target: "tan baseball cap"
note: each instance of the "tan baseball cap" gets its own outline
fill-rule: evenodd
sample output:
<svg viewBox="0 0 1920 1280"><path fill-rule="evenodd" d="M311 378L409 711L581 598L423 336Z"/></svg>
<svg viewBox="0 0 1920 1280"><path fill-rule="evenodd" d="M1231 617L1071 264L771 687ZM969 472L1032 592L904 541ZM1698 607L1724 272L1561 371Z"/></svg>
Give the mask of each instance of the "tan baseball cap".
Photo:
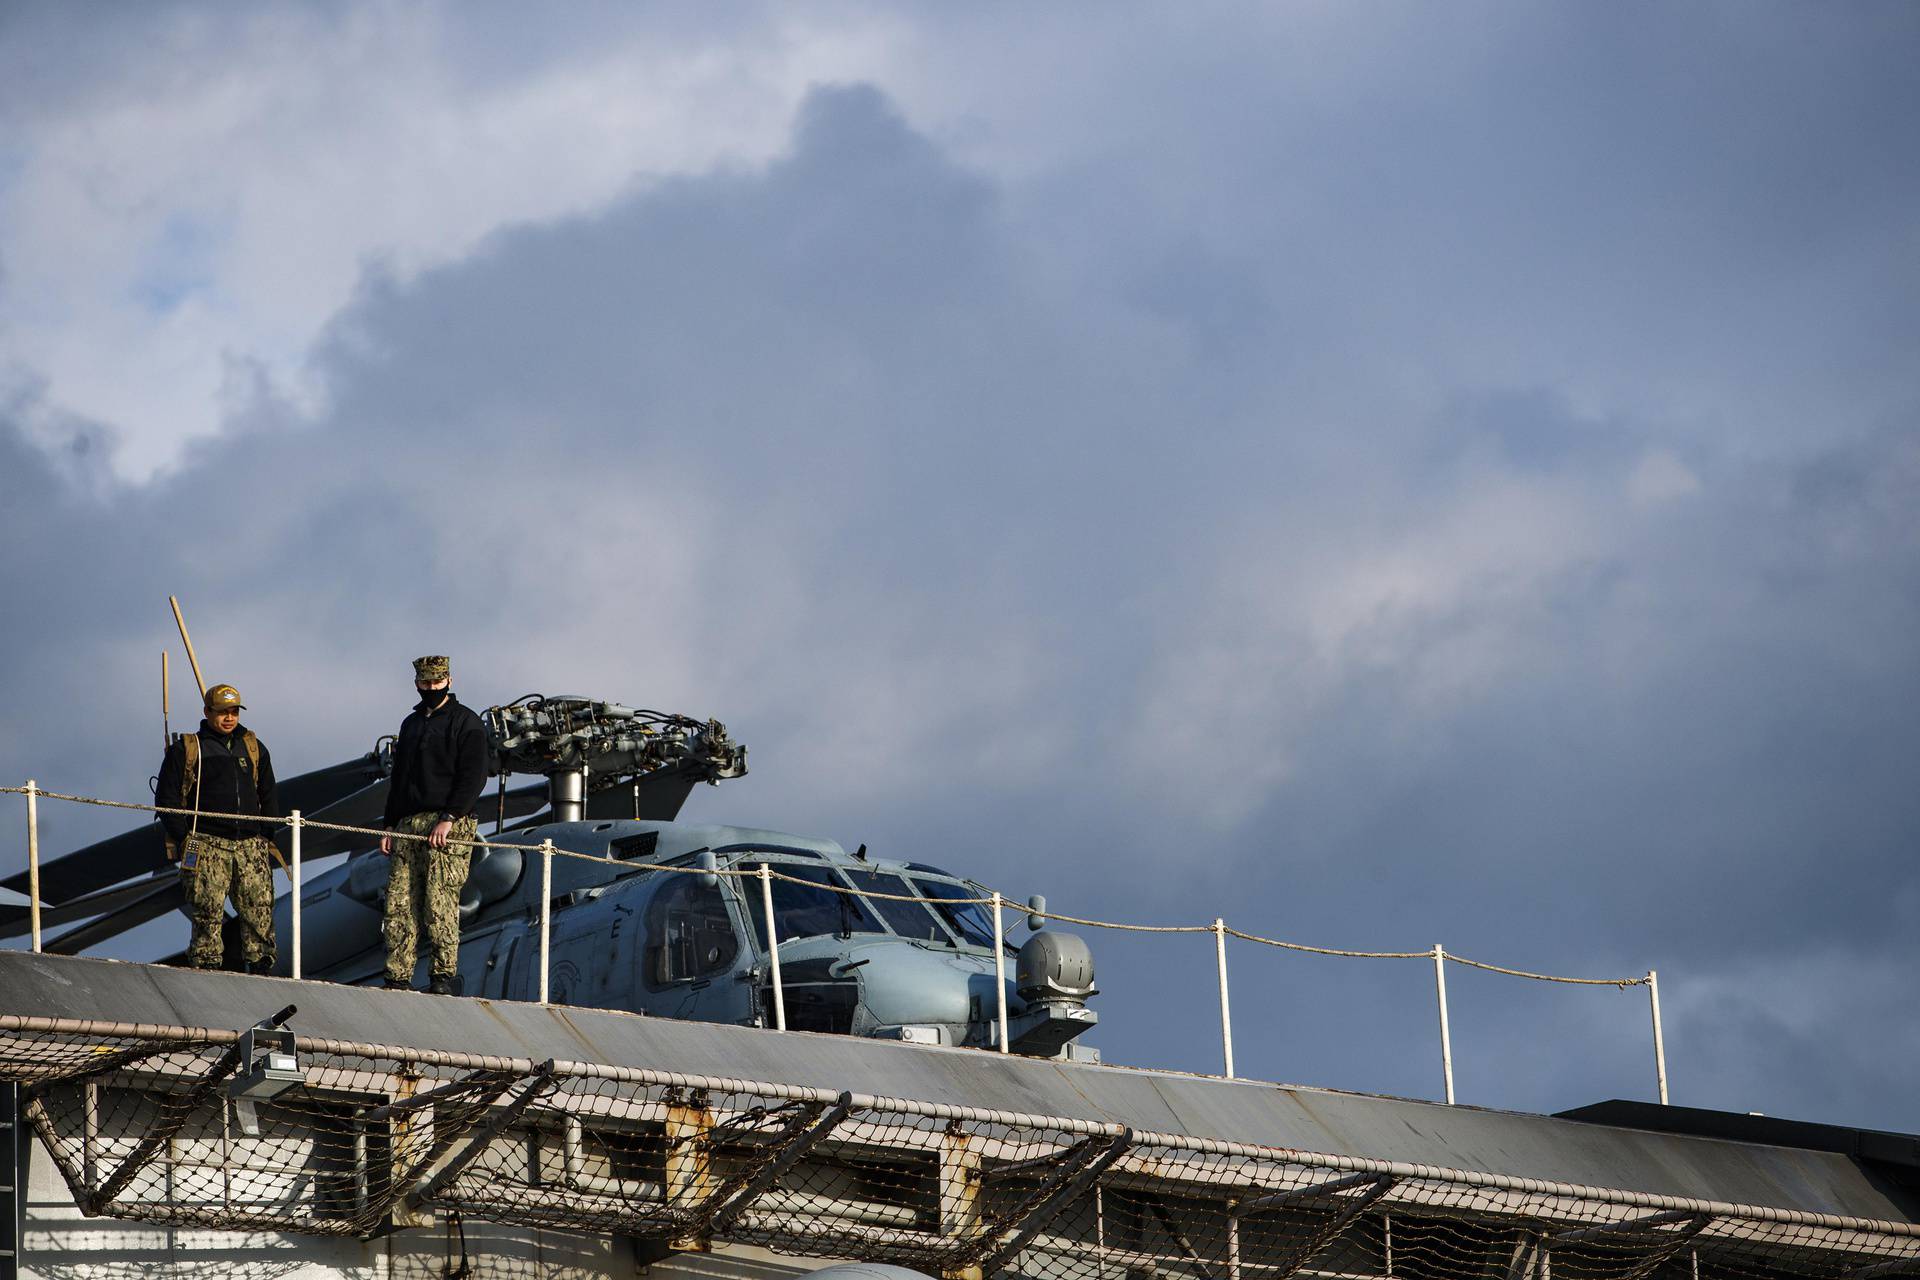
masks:
<svg viewBox="0 0 1920 1280"><path fill-rule="evenodd" d="M211 711L244 710L245 706L237 689L229 684L213 685L206 690L204 704L206 710Z"/></svg>

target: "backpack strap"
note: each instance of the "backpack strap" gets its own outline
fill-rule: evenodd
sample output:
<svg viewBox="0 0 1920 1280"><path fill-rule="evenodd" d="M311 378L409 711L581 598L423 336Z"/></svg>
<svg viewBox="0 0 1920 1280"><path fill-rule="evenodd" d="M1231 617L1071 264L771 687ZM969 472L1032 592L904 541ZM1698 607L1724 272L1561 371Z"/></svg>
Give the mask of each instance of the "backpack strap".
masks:
<svg viewBox="0 0 1920 1280"><path fill-rule="evenodd" d="M182 799L191 798L191 807L195 812L191 822L190 836L197 835L198 813L200 806L200 784L201 780L200 759L200 744L197 732L190 732L183 735L182 741L183 749Z"/></svg>
<svg viewBox="0 0 1920 1280"><path fill-rule="evenodd" d="M260 744L258 738L251 730L243 729L243 744L251 765L254 782L258 787L260 772ZM275 843L268 837L268 850L274 862L288 875L291 885L292 873L284 857Z"/></svg>
<svg viewBox="0 0 1920 1280"><path fill-rule="evenodd" d="M176 740L182 749L181 804L196 811L188 837L197 833L200 768L200 745L197 733L189 732L179 735ZM163 836L169 861L179 862L182 850L171 838Z"/></svg>

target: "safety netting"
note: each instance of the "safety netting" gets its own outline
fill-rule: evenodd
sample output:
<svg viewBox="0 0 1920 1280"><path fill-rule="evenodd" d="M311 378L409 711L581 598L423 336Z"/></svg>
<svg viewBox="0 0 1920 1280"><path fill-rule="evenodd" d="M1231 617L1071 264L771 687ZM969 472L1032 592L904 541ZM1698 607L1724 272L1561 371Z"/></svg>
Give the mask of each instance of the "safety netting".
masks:
<svg viewBox="0 0 1920 1280"><path fill-rule="evenodd" d="M0 1076L20 1084L20 1106L84 1213L170 1225L364 1237L433 1213L556 1231L644 1238L686 1250L733 1242L799 1255L896 1263L934 1274L1131 1280L1135 1277L1403 1277L1407 1280L1771 1280L1776 1277L1863 1280L1920 1273L1920 1230L1908 1223L1876 1222L1134 1131L1121 1126L576 1062L499 1058L294 1037L292 1064L250 1058L232 1031L0 1016Z"/></svg>

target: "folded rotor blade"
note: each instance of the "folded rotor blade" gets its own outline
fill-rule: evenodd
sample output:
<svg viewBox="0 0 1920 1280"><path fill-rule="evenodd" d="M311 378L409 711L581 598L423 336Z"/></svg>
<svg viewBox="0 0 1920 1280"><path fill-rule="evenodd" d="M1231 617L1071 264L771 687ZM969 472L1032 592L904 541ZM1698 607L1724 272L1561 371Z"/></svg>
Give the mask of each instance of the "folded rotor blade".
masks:
<svg viewBox="0 0 1920 1280"><path fill-rule="evenodd" d="M41 863L40 888L43 906L63 903L139 875L167 867L162 829L157 822L151 822ZM0 881L0 885L25 893L30 882L24 871Z"/></svg>
<svg viewBox="0 0 1920 1280"><path fill-rule="evenodd" d="M378 827L381 823L389 787L388 779L381 778L352 793L335 799L312 810L302 809L302 819L358 827ZM372 838L352 833L305 829L302 838L302 862L309 862L333 855L369 847L374 842ZM291 837L289 828L280 827L272 838L283 853L290 853ZM283 808L299 807L286 802L283 796Z"/></svg>
<svg viewBox="0 0 1920 1280"><path fill-rule="evenodd" d="M703 766L691 764L670 767L589 794L584 807L584 817L595 820L626 819L670 821L675 818L700 777Z"/></svg>
<svg viewBox="0 0 1920 1280"><path fill-rule="evenodd" d="M99 891L56 905L42 905L41 920L43 927L65 924L116 911L148 896L162 880L171 881L178 873L169 869L158 876ZM4 902L0 902L0 939L23 936L31 932L31 915L23 896L7 893Z"/></svg>
<svg viewBox="0 0 1920 1280"><path fill-rule="evenodd" d="M277 782L278 799L282 810L301 809L304 815L314 815L323 808L354 796L374 782L384 782L378 758L373 753Z"/></svg>
<svg viewBox="0 0 1920 1280"><path fill-rule="evenodd" d="M46 944L45 950L54 954L73 955L139 925L185 906L184 890L177 876L160 878L144 886L145 893L117 910L59 936Z"/></svg>

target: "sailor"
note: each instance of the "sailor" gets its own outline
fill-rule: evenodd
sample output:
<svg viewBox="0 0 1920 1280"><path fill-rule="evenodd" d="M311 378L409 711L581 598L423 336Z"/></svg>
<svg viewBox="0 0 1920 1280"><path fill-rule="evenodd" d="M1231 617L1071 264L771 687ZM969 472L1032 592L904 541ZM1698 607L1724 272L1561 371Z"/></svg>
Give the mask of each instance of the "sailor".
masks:
<svg viewBox="0 0 1920 1280"><path fill-rule="evenodd" d="M478 830L474 811L487 776L487 743L479 715L459 702L450 689L450 659L439 655L414 660L414 682L419 701L402 723L393 751L393 766L383 824L392 832L381 839L380 851L391 858L384 925L387 948L386 987L411 987L421 932L425 933L431 949L431 992L455 995L460 927L459 898L469 870L470 844Z"/></svg>
<svg viewBox="0 0 1920 1280"><path fill-rule="evenodd" d="M240 724L241 694L230 684L215 684L204 692L205 716L196 734L183 735L168 747L157 779L156 802L159 808L194 810L193 814L161 814L169 858L178 863L192 926L187 962L194 968L220 969L225 959L223 924L226 899L231 898L241 929L241 944L234 968L253 973L271 973L275 960L270 825L248 817L281 817L270 753L253 732Z"/></svg>

